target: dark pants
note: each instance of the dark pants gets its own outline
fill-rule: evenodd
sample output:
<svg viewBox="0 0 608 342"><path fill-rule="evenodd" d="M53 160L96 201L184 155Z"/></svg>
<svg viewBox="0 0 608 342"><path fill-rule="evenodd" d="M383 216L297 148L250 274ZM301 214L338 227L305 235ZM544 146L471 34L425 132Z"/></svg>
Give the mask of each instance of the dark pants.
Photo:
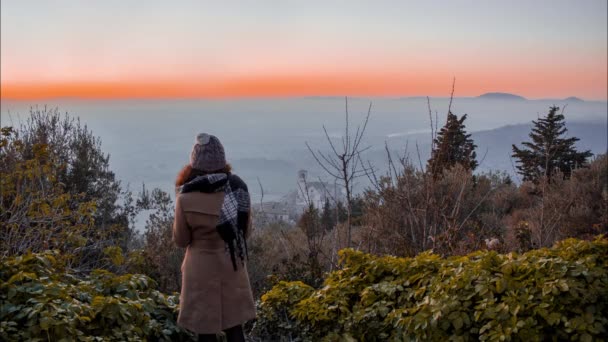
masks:
<svg viewBox="0 0 608 342"><path fill-rule="evenodd" d="M244 332L241 325L240 325L224 330L224 332L226 335L227 342L245 342ZM216 342L217 340L215 334L199 334L198 342Z"/></svg>

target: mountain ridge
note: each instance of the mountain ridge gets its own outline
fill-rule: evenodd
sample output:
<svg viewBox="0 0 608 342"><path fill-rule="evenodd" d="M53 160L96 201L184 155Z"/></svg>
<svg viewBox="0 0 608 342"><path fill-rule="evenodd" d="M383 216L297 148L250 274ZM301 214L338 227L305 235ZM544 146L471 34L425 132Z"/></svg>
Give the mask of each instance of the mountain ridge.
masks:
<svg viewBox="0 0 608 342"><path fill-rule="evenodd" d="M524 101L528 100L528 99L522 96L514 94L502 92L489 92L480 95L476 98L482 99L501 100L511 100Z"/></svg>

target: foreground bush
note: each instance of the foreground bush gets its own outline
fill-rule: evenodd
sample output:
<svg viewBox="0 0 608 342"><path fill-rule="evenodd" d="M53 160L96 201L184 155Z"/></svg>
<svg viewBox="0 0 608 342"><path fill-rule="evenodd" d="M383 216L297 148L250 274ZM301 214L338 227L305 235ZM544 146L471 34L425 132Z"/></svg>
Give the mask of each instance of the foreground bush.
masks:
<svg viewBox="0 0 608 342"><path fill-rule="evenodd" d="M103 341L107 340L126 341L183 341L192 340L192 336L175 324L178 307L178 297L166 295L153 289L154 281L143 275L131 274L118 276L106 271L95 271L91 274L82 278L70 273L61 261L62 256L56 252L46 252L7 258L3 258L0 270L0 297L2 305L0 311L0 341Z"/></svg>
<svg viewBox="0 0 608 342"><path fill-rule="evenodd" d="M520 255L513 253L503 255L492 251L479 251L463 257L442 258L427 251L413 258L378 257L351 250L341 250L341 269L330 273L325 280L324 287L316 290L300 282L281 282L263 296L254 330L262 340L343 341L398 341L421 340L427 341L508 340L518 341L573 340L587 341L608 339L608 238L599 238L592 242L571 239L560 242L550 249L535 250Z"/></svg>

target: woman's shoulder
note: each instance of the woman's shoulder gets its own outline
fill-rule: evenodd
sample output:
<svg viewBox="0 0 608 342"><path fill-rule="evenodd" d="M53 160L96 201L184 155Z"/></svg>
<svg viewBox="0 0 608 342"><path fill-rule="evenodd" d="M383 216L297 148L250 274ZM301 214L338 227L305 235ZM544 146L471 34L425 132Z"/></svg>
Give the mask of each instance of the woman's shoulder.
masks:
<svg viewBox="0 0 608 342"><path fill-rule="evenodd" d="M248 190L246 184L238 175L231 173L229 177L229 179L231 187L236 188L242 188L246 191Z"/></svg>

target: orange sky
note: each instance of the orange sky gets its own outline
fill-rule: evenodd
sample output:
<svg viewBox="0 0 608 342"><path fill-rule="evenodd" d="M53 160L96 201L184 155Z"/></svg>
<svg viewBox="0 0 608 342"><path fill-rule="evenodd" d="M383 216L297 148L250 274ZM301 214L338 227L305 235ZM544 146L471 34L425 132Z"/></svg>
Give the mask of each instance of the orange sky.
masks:
<svg viewBox="0 0 608 342"><path fill-rule="evenodd" d="M607 1L603 0L574 1L552 0L471 1L467 0L374 2L352 0L347 7L337 3L311 0L304 2L238 2L233 3L152 1L144 6L136 2L86 2L78 0L63 0L60 5L50 1L0 1L0 99L39 99L70 97L93 99L132 98L214 98L324 96L396 97L417 96L449 96L452 78L456 77L456 96L476 96L486 92L509 92L529 98L559 98L575 96L587 99L607 100L608 86Z"/></svg>
<svg viewBox="0 0 608 342"><path fill-rule="evenodd" d="M438 73L424 71L420 73L413 72L400 74L355 72L339 74L297 75L274 75L251 77L246 76L203 80L195 79L153 80L155 79L87 82L1 83L0 93L2 98L24 100L69 97L88 99L163 98L230 98L253 97L346 96L394 97L407 96L448 96L453 76L446 72ZM496 70L492 72L487 70L482 74L467 73L464 77L456 77L456 96L476 96L486 92L498 91L515 93L530 98L543 98L550 94L555 98L577 96L593 99L605 99L606 80L605 73L592 71L584 74L580 70L564 71L556 74L550 70L522 71Z"/></svg>

